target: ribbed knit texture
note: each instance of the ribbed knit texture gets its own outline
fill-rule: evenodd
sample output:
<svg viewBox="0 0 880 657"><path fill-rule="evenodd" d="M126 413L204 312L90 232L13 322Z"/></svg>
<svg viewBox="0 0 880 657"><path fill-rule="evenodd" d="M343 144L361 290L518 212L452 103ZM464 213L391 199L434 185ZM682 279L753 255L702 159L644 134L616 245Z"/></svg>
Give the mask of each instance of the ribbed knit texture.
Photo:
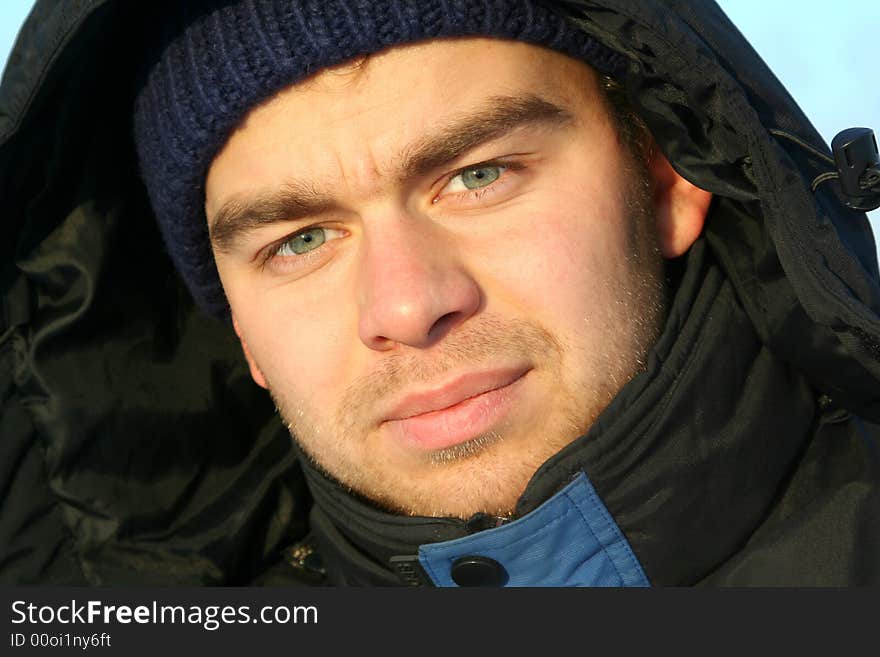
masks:
<svg viewBox="0 0 880 657"><path fill-rule="evenodd" d="M142 175L169 254L200 308L216 316L226 316L228 308L213 258L204 213L204 184L211 162L249 110L286 87L332 65L397 44L441 37L486 36L517 40L544 46L578 58L604 73L612 73L623 65L623 56L609 50L534 0L237 0L192 0L170 3L163 33L135 102L134 133Z"/></svg>

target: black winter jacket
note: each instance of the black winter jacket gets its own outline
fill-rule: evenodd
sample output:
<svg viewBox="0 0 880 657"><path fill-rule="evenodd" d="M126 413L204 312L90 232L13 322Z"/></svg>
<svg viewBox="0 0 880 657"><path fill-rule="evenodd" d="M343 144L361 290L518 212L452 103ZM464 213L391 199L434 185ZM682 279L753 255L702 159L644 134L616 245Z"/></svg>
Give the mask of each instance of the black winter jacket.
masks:
<svg viewBox="0 0 880 657"><path fill-rule="evenodd" d="M422 581L391 566L426 545L485 531L485 517L470 520L391 517L354 498L299 459L264 392L252 384L230 326L198 313L164 253L135 164L130 123L140 40L164 4L98 0L39 1L21 33L0 86L0 289L3 298L0 319L0 582L23 584L396 584ZM786 92L714 3L673 0L547 0L590 33L631 60L622 84L679 173L716 196L703 235L687 255L669 265L676 292L667 324L643 371L624 388L589 432L541 466L518 503L517 517L537 509L578 473L586 474L653 585L843 585L880 583L880 287L873 239L865 215L845 208L836 183L811 184L832 167L826 146Z"/></svg>

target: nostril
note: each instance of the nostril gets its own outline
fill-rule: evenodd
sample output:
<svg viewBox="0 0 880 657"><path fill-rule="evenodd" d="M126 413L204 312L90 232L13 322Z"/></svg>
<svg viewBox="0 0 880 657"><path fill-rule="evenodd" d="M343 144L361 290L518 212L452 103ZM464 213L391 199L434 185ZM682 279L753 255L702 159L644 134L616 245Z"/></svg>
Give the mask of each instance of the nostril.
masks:
<svg viewBox="0 0 880 657"><path fill-rule="evenodd" d="M394 343L392 339L382 335L378 335L371 338L369 346L374 349L387 349L392 347Z"/></svg>
<svg viewBox="0 0 880 657"><path fill-rule="evenodd" d="M442 316L436 320L429 331L429 339L432 341L442 338L456 323L460 314L459 312L451 312Z"/></svg>

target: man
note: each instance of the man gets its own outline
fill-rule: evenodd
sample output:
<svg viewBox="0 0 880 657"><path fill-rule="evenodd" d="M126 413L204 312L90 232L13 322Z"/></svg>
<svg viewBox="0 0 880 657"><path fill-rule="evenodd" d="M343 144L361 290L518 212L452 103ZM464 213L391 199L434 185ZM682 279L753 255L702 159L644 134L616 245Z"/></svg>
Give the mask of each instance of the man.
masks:
<svg viewBox="0 0 880 657"><path fill-rule="evenodd" d="M575 2L332 3L284 0L240 1L133 10L112 2L82 20L61 61L8 89L24 102L4 144L4 164L35 139L38 152L15 177L16 270L10 273L9 389L10 433L22 456L15 491L41 491L45 523L8 522L10 553L28 554L6 577L22 581L303 582L342 585L624 585L861 584L875 582L880 564L877 422L879 274L865 217L845 208L847 190L821 183L830 166L819 138L715 6L690 11ZM110 39L112 59L95 69L96 34L110 24L122 35L136 22L150 27L144 44ZM268 390L295 447L241 375L224 332L234 330L252 380ZM164 281L168 266L149 224L155 216L171 259L196 304L225 323L214 323ZM34 131L50 119L78 143ZM84 84L89 103L66 96L64 84ZM136 79L131 91L105 88L110 79Z"/></svg>

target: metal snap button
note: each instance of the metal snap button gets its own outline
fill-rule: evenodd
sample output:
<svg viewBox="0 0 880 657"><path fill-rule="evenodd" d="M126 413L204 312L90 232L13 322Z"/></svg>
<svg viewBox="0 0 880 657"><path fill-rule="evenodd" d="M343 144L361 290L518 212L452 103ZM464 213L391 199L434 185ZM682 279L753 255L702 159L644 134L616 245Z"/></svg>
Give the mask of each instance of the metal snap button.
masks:
<svg viewBox="0 0 880 657"><path fill-rule="evenodd" d="M466 556L458 558L451 566L451 577L458 586L465 587L501 587L508 581L508 574L502 565L493 559L482 556Z"/></svg>

